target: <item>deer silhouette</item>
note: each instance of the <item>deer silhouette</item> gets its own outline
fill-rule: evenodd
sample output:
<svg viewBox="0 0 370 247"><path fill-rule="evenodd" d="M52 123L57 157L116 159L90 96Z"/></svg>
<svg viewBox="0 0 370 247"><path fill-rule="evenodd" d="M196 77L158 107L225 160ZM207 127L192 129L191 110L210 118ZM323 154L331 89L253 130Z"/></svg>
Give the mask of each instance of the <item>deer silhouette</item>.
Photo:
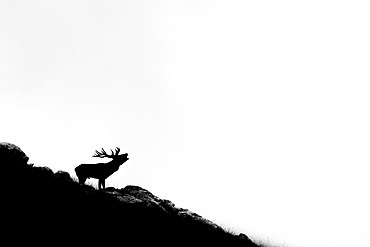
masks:
<svg viewBox="0 0 370 247"><path fill-rule="evenodd" d="M118 170L121 165L129 159L127 153L119 155L120 149L117 147L115 151L111 150L111 154L109 156L103 148L100 152L96 150L92 157L96 157L103 158L107 157L112 159L110 162L106 163L86 164L82 164L76 167L75 170L77 176L80 184L84 184L87 178L95 178L99 180L98 185L100 191L101 188L105 189L105 180L111 175Z"/></svg>

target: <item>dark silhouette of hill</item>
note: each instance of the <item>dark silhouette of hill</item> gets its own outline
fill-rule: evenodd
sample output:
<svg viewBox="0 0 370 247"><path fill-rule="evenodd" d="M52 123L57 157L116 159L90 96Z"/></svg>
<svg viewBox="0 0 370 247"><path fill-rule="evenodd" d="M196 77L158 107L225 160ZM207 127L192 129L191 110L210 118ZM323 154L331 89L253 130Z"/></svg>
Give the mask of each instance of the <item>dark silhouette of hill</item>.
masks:
<svg viewBox="0 0 370 247"><path fill-rule="evenodd" d="M55 173L48 167L37 167L27 164L18 165L0 157L4 185L1 186L2 198L2 231L2 242L9 242L13 247L19 244L58 245L88 245L143 246L251 246L257 246L244 234L235 235L226 231L217 225L202 217L185 209L178 208L170 201L161 199L144 189L137 186L128 186L122 189L110 188L99 190L87 185L82 185L72 179L67 172L60 171Z"/></svg>

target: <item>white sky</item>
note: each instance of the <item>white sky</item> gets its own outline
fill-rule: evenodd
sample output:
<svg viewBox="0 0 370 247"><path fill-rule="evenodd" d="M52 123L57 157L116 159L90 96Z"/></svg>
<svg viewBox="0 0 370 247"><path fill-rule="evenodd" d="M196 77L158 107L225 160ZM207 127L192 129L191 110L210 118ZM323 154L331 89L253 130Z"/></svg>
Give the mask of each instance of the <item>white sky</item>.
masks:
<svg viewBox="0 0 370 247"><path fill-rule="evenodd" d="M260 239L293 247L370 246L370 199L369 195L370 105L370 4L365 1L118 1L14 1L0 0L0 139L19 145L36 165L47 165L55 171L61 169L75 175L73 170L78 164L102 161L91 157L95 149L120 147L131 159L106 181L108 186L123 187L129 184L142 186L160 197L170 199L179 206L188 208L222 225Z"/></svg>

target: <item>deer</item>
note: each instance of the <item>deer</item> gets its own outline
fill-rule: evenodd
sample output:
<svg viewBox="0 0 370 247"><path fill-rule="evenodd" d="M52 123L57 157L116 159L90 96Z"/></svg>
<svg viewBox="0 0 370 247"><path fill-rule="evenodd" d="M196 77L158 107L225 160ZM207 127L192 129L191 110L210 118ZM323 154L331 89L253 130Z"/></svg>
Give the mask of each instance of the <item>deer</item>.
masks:
<svg viewBox="0 0 370 247"><path fill-rule="evenodd" d="M106 163L86 164L82 164L76 167L75 170L77 176L80 184L84 184L87 178L93 178L98 179L98 186L99 190L105 189L105 179L106 179L119 169L119 167L129 159L127 153L123 154L119 154L120 148L116 147L115 151L111 150L111 155L107 154L103 147L101 151L96 151L92 157L96 157L103 158L107 157L112 159L110 162Z"/></svg>

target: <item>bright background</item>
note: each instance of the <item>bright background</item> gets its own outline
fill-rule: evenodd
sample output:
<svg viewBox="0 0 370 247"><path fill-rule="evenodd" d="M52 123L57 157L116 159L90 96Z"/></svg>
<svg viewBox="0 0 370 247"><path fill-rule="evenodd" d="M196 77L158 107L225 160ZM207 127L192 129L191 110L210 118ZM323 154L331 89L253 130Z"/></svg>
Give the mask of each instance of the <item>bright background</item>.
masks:
<svg viewBox="0 0 370 247"><path fill-rule="evenodd" d="M370 7L368 1L230 1L133 1L38 1L0 0L0 139L21 146L35 165L47 165L55 171L64 170L75 176L74 169L78 164L103 161L91 157L96 149L118 147L129 154L130 160L107 180L107 186L123 187L129 184L142 186L160 197L170 199L178 206L188 208L236 232L241 231L254 238L291 247L370 246L370 181L369 176L370 152Z"/></svg>

